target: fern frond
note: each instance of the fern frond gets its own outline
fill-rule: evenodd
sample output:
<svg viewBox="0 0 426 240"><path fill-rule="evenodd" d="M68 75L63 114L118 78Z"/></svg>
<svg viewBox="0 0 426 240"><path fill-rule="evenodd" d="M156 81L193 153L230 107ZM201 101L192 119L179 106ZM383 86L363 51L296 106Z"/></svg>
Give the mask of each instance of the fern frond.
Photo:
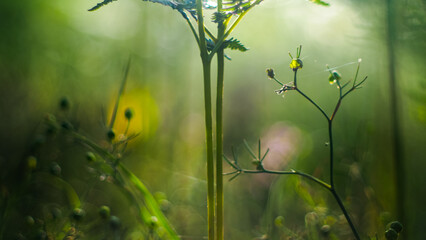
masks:
<svg viewBox="0 0 426 240"><path fill-rule="evenodd" d="M116 0L104 0L104 1L99 3L95 6L88 10L89 11L94 11L100 8L101 7L106 5L114 1L118 1Z"/></svg>

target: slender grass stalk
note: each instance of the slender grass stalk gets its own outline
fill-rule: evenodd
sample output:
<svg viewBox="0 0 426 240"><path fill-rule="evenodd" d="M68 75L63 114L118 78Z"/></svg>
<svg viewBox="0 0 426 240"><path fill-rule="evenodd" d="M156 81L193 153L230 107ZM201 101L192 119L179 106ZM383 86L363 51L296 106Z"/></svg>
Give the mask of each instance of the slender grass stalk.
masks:
<svg viewBox="0 0 426 240"><path fill-rule="evenodd" d="M109 125L109 129L112 129L114 125L118 108L121 96L122 96L124 91L127 80L128 75L130 67L131 59L130 57L126 66L125 72L122 82L121 80L121 85L119 90L117 99L116 100L112 115L110 121Z"/></svg>
<svg viewBox="0 0 426 240"><path fill-rule="evenodd" d="M216 240L222 240L224 237L224 203L223 180L223 114L224 81L224 50L222 46L217 52L217 85L216 118L216 199L217 203L216 216ZM218 24L218 37L219 39L223 37L225 33L226 27L226 23L223 22ZM218 0L218 12L222 11L222 0Z"/></svg>

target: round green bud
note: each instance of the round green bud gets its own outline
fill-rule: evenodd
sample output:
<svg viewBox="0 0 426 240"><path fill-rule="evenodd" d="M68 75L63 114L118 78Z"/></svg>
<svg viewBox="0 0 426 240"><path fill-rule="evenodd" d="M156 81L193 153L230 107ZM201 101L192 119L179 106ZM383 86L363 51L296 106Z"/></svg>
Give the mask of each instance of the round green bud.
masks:
<svg viewBox="0 0 426 240"><path fill-rule="evenodd" d="M276 227L283 227L284 225L284 220L285 220L283 216L279 216L275 218L274 223Z"/></svg>
<svg viewBox="0 0 426 240"><path fill-rule="evenodd" d="M85 212L83 209L79 208L75 208L72 213L72 218L77 221L81 221L84 217L86 213Z"/></svg>
<svg viewBox="0 0 426 240"><path fill-rule="evenodd" d="M70 107L70 102L68 98L66 97L62 97L64 98L61 98L59 103L60 109L65 111L69 109Z"/></svg>
<svg viewBox="0 0 426 240"><path fill-rule="evenodd" d="M154 228L158 226L158 220L156 216L151 216L149 223L149 226L152 228Z"/></svg>
<svg viewBox="0 0 426 240"><path fill-rule="evenodd" d="M331 229L330 225L326 225L328 224L324 225L320 228L322 234L327 235L329 234Z"/></svg>
<svg viewBox="0 0 426 240"><path fill-rule="evenodd" d="M266 70L268 78L273 79L275 78L275 74L273 69L271 68L267 69Z"/></svg>
<svg viewBox="0 0 426 240"><path fill-rule="evenodd" d="M120 228L121 224L121 220L116 216L111 216L110 219L110 227L115 230Z"/></svg>
<svg viewBox="0 0 426 240"><path fill-rule="evenodd" d="M127 108L124 113L126 119L129 120L133 117L134 114L132 109L131 108Z"/></svg>
<svg viewBox="0 0 426 240"><path fill-rule="evenodd" d="M96 161L96 157L94 153L89 151L89 152L86 153L86 157L87 161L92 162Z"/></svg>
<svg viewBox="0 0 426 240"><path fill-rule="evenodd" d="M52 162L50 168L51 175L52 174L56 176L60 176L61 174L61 168L56 162Z"/></svg>
<svg viewBox="0 0 426 240"><path fill-rule="evenodd" d="M391 228L385 232L385 236L387 240L397 240L398 236L398 233L393 229Z"/></svg>
<svg viewBox="0 0 426 240"><path fill-rule="evenodd" d="M29 156L26 161L27 161L27 166L29 170L34 170L36 168L37 164L37 158L33 156Z"/></svg>
<svg viewBox="0 0 426 240"><path fill-rule="evenodd" d="M110 215L110 209L109 207L104 205L105 206L101 206L99 210L99 215L102 217L100 218L107 219Z"/></svg>
<svg viewBox="0 0 426 240"><path fill-rule="evenodd" d="M51 209L51 213L54 219L60 219L62 216L62 211L60 209L55 207L56 208Z"/></svg>
<svg viewBox="0 0 426 240"><path fill-rule="evenodd" d="M403 230L403 226L399 221L395 221L390 223L390 228L394 230L398 233L399 233Z"/></svg>
<svg viewBox="0 0 426 240"><path fill-rule="evenodd" d="M25 218L25 222L30 226L34 225L35 221L33 217L31 216L26 216Z"/></svg>
<svg viewBox="0 0 426 240"><path fill-rule="evenodd" d="M56 121L56 117L52 114L46 114L45 119L46 122L49 123L55 123Z"/></svg>
<svg viewBox="0 0 426 240"><path fill-rule="evenodd" d="M113 129L109 129L107 133L107 137L109 140L113 140L115 137L115 133Z"/></svg>
<svg viewBox="0 0 426 240"><path fill-rule="evenodd" d="M66 130L72 130L73 128L72 124L71 123L67 121L63 121L61 124L61 127Z"/></svg>
<svg viewBox="0 0 426 240"><path fill-rule="evenodd" d="M159 201L160 209L164 212L168 211L170 209L171 205L171 204L168 200L164 199L163 199Z"/></svg>

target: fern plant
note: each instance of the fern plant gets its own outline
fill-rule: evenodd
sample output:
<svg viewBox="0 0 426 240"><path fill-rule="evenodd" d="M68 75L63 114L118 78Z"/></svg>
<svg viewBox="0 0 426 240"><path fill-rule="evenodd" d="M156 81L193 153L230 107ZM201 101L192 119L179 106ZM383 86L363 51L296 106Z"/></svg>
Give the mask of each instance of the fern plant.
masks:
<svg viewBox="0 0 426 240"><path fill-rule="evenodd" d="M216 239L220 240L224 238L223 213L224 198L223 193L223 116L224 74L225 58L230 59L224 52L225 49L236 50L243 52L249 50L239 40L229 36L235 29L242 20L245 15L256 6L260 4L263 0L231 0L227 1L219 0L215 1L203 0L143 0L154 3L158 3L171 8L179 12L188 25L199 48L203 71L206 142L207 162L207 171L208 239L211 240ZM212 115L211 74L211 64L214 56L217 57L216 114L216 118L213 122ZM213 15L212 20L217 26L216 36L205 24L204 9L217 9ZM94 11L116 0L103 0L88 11ZM214 141L213 126L215 122L216 132L215 137L216 143L214 148ZM328 5L325 2L316 0L312 3L323 5Z"/></svg>

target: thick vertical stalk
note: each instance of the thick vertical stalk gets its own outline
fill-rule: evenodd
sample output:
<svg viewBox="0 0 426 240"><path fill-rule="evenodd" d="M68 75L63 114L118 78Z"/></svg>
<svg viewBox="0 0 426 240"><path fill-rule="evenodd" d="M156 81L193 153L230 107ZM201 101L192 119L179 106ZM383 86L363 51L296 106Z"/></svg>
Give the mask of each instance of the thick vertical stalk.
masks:
<svg viewBox="0 0 426 240"><path fill-rule="evenodd" d="M217 240L221 240L224 239L224 204L223 181L223 112L224 70L224 50L221 46L217 52L217 61L218 65L217 76L217 90L216 113L216 179L216 199L217 203L216 214L216 229L217 227L216 236ZM218 40L225 34L226 25L223 23L219 23L218 28ZM222 1L220 0L218 2L218 11L221 11L222 7Z"/></svg>
<svg viewBox="0 0 426 240"><path fill-rule="evenodd" d="M394 157L394 163L396 186L396 200L397 216L401 222L405 221L404 211L405 197L404 191L405 187L405 168L403 162L403 148L401 138L401 131L400 127L401 125L399 115L399 105L397 93L398 87L396 81L395 53L396 31L396 1L391 0L387 0L387 45L389 76L390 92L391 114L391 128L393 133L392 140L392 146Z"/></svg>
<svg viewBox="0 0 426 240"><path fill-rule="evenodd" d="M206 140L207 162L207 187L208 223L208 239L213 240L215 233L215 212L214 179L215 179L214 172L213 145L213 137L212 114L211 91L211 62L209 59L206 43L205 36L205 30L202 6L201 0L197 0L196 2L198 23L199 45L203 68L204 90L205 114Z"/></svg>

